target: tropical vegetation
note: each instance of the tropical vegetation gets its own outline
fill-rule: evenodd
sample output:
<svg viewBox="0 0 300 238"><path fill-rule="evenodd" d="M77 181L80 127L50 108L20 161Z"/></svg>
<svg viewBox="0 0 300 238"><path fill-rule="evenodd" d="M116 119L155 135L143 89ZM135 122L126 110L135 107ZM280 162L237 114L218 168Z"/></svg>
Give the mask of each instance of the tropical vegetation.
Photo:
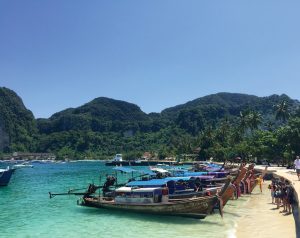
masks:
<svg viewBox="0 0 300 238"><path fill-rule="evenodd" d="M286 95L272 95L268 97L259 97L251 95L227 93L221 93L210 95L164 110L160 113L145 114L137 105L123 101L101 97L77 108L70 108L54 114L49 119L35 119L30 111L26 109L20 97L10 89L0 87L0 153L10 153L14 151L47 152L55 153L60 158L80 159L85 158L108 158L117 153L123 153L126 158L138 158L146 151L162 159L168 157L183 158L187 155L193 155L197 159L206 159L212 157L219 161L240 157L250 160L266 160L287 164L292 161L296 154L300 154L300 118L299 101L293 100Z"/></svg>

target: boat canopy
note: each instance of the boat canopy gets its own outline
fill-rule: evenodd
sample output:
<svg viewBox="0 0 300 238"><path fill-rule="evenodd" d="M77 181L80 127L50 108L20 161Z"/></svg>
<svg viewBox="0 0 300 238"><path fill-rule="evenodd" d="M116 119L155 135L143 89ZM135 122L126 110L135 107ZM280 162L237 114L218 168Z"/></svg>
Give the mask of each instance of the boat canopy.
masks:
<svg viewBox="0 0 300 238"><path fill-rule="evenodd" d="M159 179L155 179L143 181L134 181L127 183L127 185L125 186L131 187L148 186L146 187L153 186L161 186L166 185L169 181L173 181L176 182L180 180L185 181L187 181L191 179L191 177L166 177L168 178Z"/></svg>
<svg viewBox="0 0 300 238"><path fill-rule="evenodd" d="M114 167L113 170L114 170L126 173L130 173L135 172L139 173L143 175L148 175L153 176L151 175L155 176L156 174L155 172L148 170L136 170L128 167L116 166L118 167Z"/></svg>
<svg viewBox="0 0 300 238"><path fill-rule="evenodd" d="M139 188L125 187L121 187L117 189L114 191L122 193L123 192L152 192L158 189L161 189L159 188Z"/></svg>
<svg viewBox="0 0 300 238"><path fill-rule="evenodd" d="M128 173L137 172L137 170L131 168L119 166L118 167L114 167L113 170L120 171L121 172Z"/></svg>

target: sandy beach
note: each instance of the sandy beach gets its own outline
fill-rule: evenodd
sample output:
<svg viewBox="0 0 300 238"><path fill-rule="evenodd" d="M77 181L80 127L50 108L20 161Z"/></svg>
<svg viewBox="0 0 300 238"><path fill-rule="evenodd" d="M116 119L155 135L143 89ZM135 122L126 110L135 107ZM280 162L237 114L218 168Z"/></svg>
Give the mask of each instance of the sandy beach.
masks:
<svg viewBox="0 0 300 238"><path fill-rule="evenodd" d="M235 236L237 238L277 238L292 238L296 237L295 228L295 223L292 215L285 215L281 214L278 209L275 209L276 205L271 204L271 200L270 191L267 187L270 182L266 180L263 185L263 193L260 193L258 186L255 188L252 194L246 196L252 196L249 200L244 206L246 213L242 215L237 224L237 228ZM283 210L281 207L280 211Z"/></svg>

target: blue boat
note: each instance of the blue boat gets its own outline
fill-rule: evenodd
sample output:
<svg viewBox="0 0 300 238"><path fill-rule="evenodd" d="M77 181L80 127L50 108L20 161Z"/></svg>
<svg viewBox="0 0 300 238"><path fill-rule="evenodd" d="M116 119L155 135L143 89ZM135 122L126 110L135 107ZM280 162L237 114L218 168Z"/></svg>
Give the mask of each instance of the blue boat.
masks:
<svg viewBox="0 0 300 238"><path fill-rule="evenodd" d="M202 176L206 175L209 176L213 176L217 178L224 178L230 174L230 172L229 171L215 172L211 172L203 171L197 172L185 170L172 170L170 172L172 176L180 176L184 177L189 176L189 177L194 176Z"/></svg>
<svg viewBox="0 0 300 238"><path fill-rule="evenodd" d="M11 178L12 174L14 170L9 168L8 166L6 169L0 169L0 186L7 186Z"/></svg>

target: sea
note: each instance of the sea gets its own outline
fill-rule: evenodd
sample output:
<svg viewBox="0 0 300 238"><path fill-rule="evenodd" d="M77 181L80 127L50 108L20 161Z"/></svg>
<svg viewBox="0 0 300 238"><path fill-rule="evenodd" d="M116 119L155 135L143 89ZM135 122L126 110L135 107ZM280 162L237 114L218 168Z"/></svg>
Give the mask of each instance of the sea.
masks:
<svg viewBox="0 0 300 238"><path fill-rule="evenodd" d="M109 238L113 237L136 238L146 237L153 238L177 237L228 238L234 238L238 220L246 211L242 210L251 197L245 196L237 200L231 200L224 208L224 214L223 218L216 212L201 220L189 218L151 215L140 214L77 206L77 200L81 197L72 195L49 197L49 192L56 193L64 193L71 189L85 188L91 183L99 184L106 175L113 173L112 167L107 167L103 162L98 161L94 162L43 163L34 163L34 168L24 168L16 170L8 186L0 188L0 237L90 237ZM4 168L6 165L0 163L0 167ZM126 181L126 174L124 178L119 179ZM133 169L148 169L142 167Z"/></svg>

